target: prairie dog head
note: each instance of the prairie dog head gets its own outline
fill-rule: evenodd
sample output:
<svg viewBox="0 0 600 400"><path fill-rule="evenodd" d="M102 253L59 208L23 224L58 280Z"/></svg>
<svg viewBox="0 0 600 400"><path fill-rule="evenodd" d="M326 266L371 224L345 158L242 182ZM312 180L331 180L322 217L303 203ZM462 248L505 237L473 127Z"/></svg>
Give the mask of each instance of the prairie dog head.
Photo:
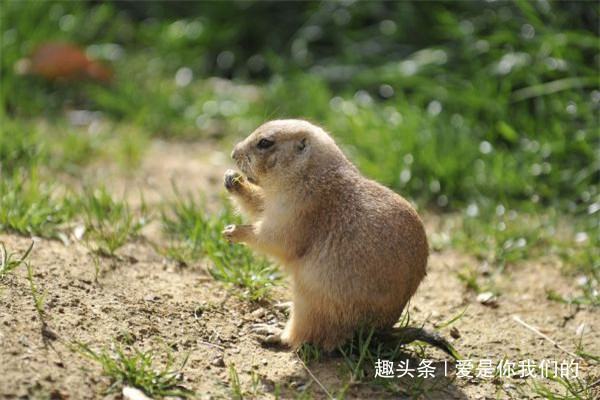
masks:
<svg viewBox="0 0 600 400"><path fill-rule="evenodd" d="M250 181L264 188L275 187L279 188L297 184L297 178L303 179L308 175L316 173L319 168L334 165L343 162L347 162L345 157L336 145L333 139L322 129L306 121L290 119L291 120L273 120L262 125L258 128L244 140L236 145L232 153L233 158L240 171L246 175Z"/></svg>

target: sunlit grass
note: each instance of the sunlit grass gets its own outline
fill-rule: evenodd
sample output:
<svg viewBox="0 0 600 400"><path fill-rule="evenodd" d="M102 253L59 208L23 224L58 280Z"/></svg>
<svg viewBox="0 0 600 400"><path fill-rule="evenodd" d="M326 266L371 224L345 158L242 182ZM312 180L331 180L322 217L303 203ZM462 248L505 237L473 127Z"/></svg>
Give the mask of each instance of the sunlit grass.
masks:
<svg viewBox="0 0 600 400"><path fill-rule="evenodd" d="M20 257L21 258L14 259L15 253L8 253L4 244L5 243L0 242L0 277L5 276L25 262L26 259L30 253L34 245L33 240L31 244L28 248Z"/></svg>
<svg viewBox="0 0 600 400"><path fill-rule="evenodd" d="M134 213L126 201L114 200L105 187L94 190L87 190L81 198L81 207L85 223L85 235L84 239L92 251L98 254L108 256L114 256L117 250L131 240L139 236L142 228L149 222L150 218L149 212L143 202L138 214Z"/></svg>
<svg viewBox="0 0 600 400"><path fill-rule="evenodd" d="M45 312L43 308L44 300L47 293L47 289L43 289L40 294L40 290L36 284L34 280L33 273L33 268L30 262L24 262L27 269L27 279L29 283L30 289L30 293L34 302L35 308L37 312L40 322L45 326Z"/></svg>
<svg viewBox="0 0 600 400"><path fill-rule="evenodd" d="M225 283L236 293L251 300L258 300L269 295L270 289L280 281L281 276L276 266L264 257L257 255L249 248L242 244L236 244L228 243L222 236L221 231L228 225L241 223L240 217L234 213L226 199L222 199L223 208L218 214L212 215L207 212L201 200L181 194L175 187L174 198L163 211L161 219L164 232L170 242L168 246L162 249L163 254L185 264L189 264L206 256L212 262L208 270L214 278Z"/></svg>
<svg viewBox="0 0 600 400"><path fill-rule="evenodd" d="M363 326L357 329L352 336L332 353L328 353L317 347L310 344L303 344L297 351L298 356L308 367L332 359L339 359L337 373L341 380L337 391L343 394L351 387L366 385L376 388L384 389L388 394L410 394L414 396L421 396L438 392L452 383L452 378L441 376L440 371L440 365L435 366L436 372L433 377L426 378L419 377L416 369L421 359L429 359L427 350L431 350L437 346L427 344L416 339L408 340L406 335L410 336L422 328L411 321L410 314L406 311L396 325L394 332L381 332L371 327ZM380 361L391 362L395 365L399 362L408 362L415 373L413 378L397 378L391 379L378 375L376 370L381 363ZM465 314L466 308L436 328L442 330L455 323ZM453 348L454 357L461 359L461 355ZM425 333L427 337L432 337L431 333ZM451 369L452 361L448 361ZM396 373L394 368L392 375ZM332 391L336 388L328 388ZM420 336L425 332L421 331Z"/></svg>
<svg viewBox="0 0 600 400"><path fill-rule="evenodd" d="M103 374L111 378L111 384L106 393L117 392L125 386L131 386L139 389L149 396L174 396L180 398L187 398L194 395L192 391L182 386L183 382L183 370L187 361L187 357L179 366L175 366L175 361L170 353L166 353L166 362L161 365L157 365L156 358L163 356L152 350L143 351L133 346L126 346L114 340L111 349L92 350L87 344L77 343L71 347L80 354L102 366Z"/></svg>
<svg viewBox="0 0 600 400"><path fill-rule="evenodd" d="M501 205L494 209L478 210L476 215L469 215L469 209L459 218L453 218L454 225L449 230L452 246L476 257L483 263L487 264L487 273L485 277L473 266L466 266L458 276L467 286L477 292L488 291L497 292L494 281L509 266L518 266L546 257L550 257L561 262L563 271L579 283L579 292L568 297L563 297L552 291L548 292L548 299L569 303L600 305L600 296L598 292L600 277L600 251L598 245L598 236L594 231L594 225L577 218L569 217L551 210L537 214L506 209Z"/></svg>
<svg viewBox="0 0 600 400"><path fill-rule="evenodd" d="M552 388L544 382L534 382L533 387L533 392L549 400L593 400L597 398L597 392L594 394L595 389L591 386L593 382L589 382L583 379L579 378L568 379L561 376L556 376L550 375L547 379L556 383L557 383L561 390L557 390Z"/></svg>
<svg viewBox="0 0 600 400"><path fill-rule="evenodd" d="M36 169L29 171L16 171L0 180L0 231L10 231L29 236L33 235L53 238L57 238L63 224L72 218L76 211L72 202L65 196L59 194L64 192L55 190L57 185L45 181L40 177Z"/></svg>

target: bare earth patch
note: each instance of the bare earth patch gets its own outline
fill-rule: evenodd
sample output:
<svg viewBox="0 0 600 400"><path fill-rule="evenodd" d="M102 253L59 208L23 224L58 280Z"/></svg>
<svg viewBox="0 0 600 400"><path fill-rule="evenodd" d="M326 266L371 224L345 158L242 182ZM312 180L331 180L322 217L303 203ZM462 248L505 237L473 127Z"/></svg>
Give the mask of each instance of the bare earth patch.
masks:
<svg viewBox="0 0 600 400"><path fill-rule="evenodd" d="M37 395L73 399L102 398L110 383L102 374L101 367L73 350L73 345L80 341L95 350L110 349L112 342L126 337L136 348L156 350L158 354L172 354L177 362L189 358L182 371L185 378L182 385L199 393L202 398L232 397L230 366L235 366L243 393L259 397L293 397L306 389L316 398L327 397L314 378L330 393L335 393L351 379L342 367L343 358L336 354L308 364L312 378L294 352L263 347L249 334L252 323L284 321L286 316L269 302L254 303L235 297L206 273L206 265L199 264L184 268L156 253L152 247L142 242L131 242L119 251L120 259L100 258L100 278L95 282L95 265L86 248L75 242L67 246L58 241L37 239L30 257L34 282L40 291L46 291L42 308L50 333L43 327L34 305L25 267L21 266L0 280L0 398L19 398ZM463 317L442 331L448 338L453 327L453 344L464 357L476 361L490 359L497 364L505 357L514 362L527 359L571 360L581 336L586 353L600 355L600 315L594 307L562 304L545 299L547 289L566 294L574 291L575 281L560 272L560 263L548 258L509 267L498 282L501 295L491 304L482 304L457 276L464 266L478 262L472 258L449 249L431 254L428 277L412 301L410 311L411 321L430 328L449 320L468 307ZM119 178L112 181L115 193L126 191L132 203L136 204L141 190L147 203L158 204L172 193L171 179L185 192L204 193L209 200L219 197L221 175L227 167L227 157L203 146L154 142L141 166L129 179ZM488 379L436 379L439 388L425 396L433 398L522 398L518 390L540 382L557 389L558 385L538 378L492 380ZM346 395L350 398L380 398L389 395L385 389L364 383L350 385ZM16 235L0 234L0 240L11 251L22 255L32 240ZM579 376L591 383L600 378L599 366L579 359ZM441 367L450 358L437 350L426 348L425 357ZM518 322L515 315L561 345L563 350ZM436 228L435 217L425 217L430 235ZM276 300L285 300L286 289L276 291ZM106 397L120 398L119 391ZM104 178L115 179L109 171Z"/></svg>

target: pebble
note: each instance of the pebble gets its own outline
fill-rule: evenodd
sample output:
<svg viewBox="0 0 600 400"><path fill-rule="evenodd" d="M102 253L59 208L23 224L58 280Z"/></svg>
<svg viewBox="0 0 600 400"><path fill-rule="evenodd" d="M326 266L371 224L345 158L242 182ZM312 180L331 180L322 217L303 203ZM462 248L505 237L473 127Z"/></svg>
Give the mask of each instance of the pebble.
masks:
<svg viewBox="0 0 600 400"><path fill-rule="evenodd" d="M251 313L251 316L256 319L258 319L264 316L266 312L263 308L259 308L255 310Z"/></svg>
<svg viewBox="0 0 600 400"><path fill-rule="evenodd" d="M461 337L461 335L459 331L456 327L452 327L450 331L450 336L455 339L457 339Z"/></svg>
<svg viewBox="0 0 600 400"><path fill-rule="evenodd" d="M156 301L160 300L160 296L154 294L150 294L143 297L145 298L142 298L146 301L153 302L158 302Z"/></svg>
<svg viewBox="0 0 600 400"><path fill-rule="evenodd" d="M136 388L126 386L126 387L123 388L122 394L124 399L127 400L151 400L151 398L147 396L140 390Z"/></svg>
<svg viewBox="0 0 600 400"><path fill-rule="evenodd" d="M225 364L222 356L217 356L211 361L211 365L217 367L221 368L225 367Z"/></svg>
<svg viewBox="0 0 600 400"><path fill-rule="evenodd" d="M486 306L490 306L490 307L494 308L498 307L497 296L496 296L491 292L481 292L477 297L477 301Z"/></svg>
<svg viewBox="0 0 600 400"><path fill-rule="evenodd" d="M575 335L579 337L580 337L585 333L589 331L589 329L587 329L587 325L584 321L584 323L581 323L576 330Z"/></svg>

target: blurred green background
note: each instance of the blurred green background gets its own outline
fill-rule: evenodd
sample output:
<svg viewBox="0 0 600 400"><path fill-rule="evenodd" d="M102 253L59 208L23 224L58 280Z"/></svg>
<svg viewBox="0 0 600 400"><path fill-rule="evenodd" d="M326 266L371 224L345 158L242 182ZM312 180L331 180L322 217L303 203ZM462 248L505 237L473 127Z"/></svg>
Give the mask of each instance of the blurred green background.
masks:
<svg viewBox="0 0 600 400"><path fill-rule="evenodd" d="M307 118L329 130L366 175L380 181L434 212L459 211L466 217L492 225L505 218L521 219L520 215L551 215L554 226L563 223L574 226L577 241L597 244L600 203L598 110L600 103L600 44L598 35L600 6L598 2L416 2L350 1L304 2L150 2L130 1L106 2L4 1L1 6L1 100L0 168L4 178L42 165L47 170L79 174L82 166L103 155L106 142L119 142L119 150L108 155L129 166L139 161L144 145L155 136L172 140L219 141L225 148L268 119L286 117ZM19 71L19 64L47 42L73 43L114 72L109 83L90 79L48 79ZM88 127L100 117L109 127L99 133Z"/></svg>
<svg viewBox="0 0 600 400"><path fill-rule="evenodd" d="M200 140L207 137L245 134L268 118L303 117L323 125L335 134L367 174L421 202L448 210L472 204L479 208L499 205L558 207L565 212L585 214L598 208L598 133L599 77L598 4L594 2L296 2L26 2L10 1L2 3L2 111L4 140L29 135L18 121L66 119L66 110L98 111L113 122L129 121L151 136ZM62 82L15 74L15 64L42 44L59 41L74 43L115 71L109 85L86 80ZM10 170L13 155L2 142L3 171ZM232 80L231 84L209 84L207 79L214 76Z"/></svg>

